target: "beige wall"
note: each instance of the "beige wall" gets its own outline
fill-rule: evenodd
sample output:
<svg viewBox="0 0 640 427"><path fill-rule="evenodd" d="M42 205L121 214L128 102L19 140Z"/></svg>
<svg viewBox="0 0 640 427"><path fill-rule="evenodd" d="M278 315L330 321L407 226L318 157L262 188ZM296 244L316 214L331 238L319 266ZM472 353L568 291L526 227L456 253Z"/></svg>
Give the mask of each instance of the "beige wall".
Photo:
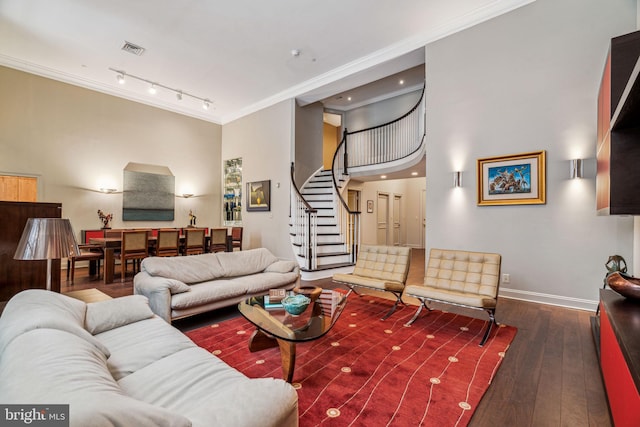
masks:
<svg viewBox="0 0 640 427"><path fill-rule="evenodd" d="M158 226L188 226L188 213L191 208L198 217L198 226L218 226L221 222L221 126L170 112L0 66L0 174L32 175L40 177L38 201L62 203L64 217L69 217L78 236L81 229L94 229L102 227L97 215L98 209L115 214L112 227ZM123 169L130 162L167 166L175 176L176 193L190 192L198 196L190 199L176 198L174 222L122 222L122 194L104 194L97 191L100 187L112 187L122 191Z"/></svg>
<svg viewBox="0 0 640 427"><path fill-rule="evenodd" d="M529 5L437 41L426 46L428 131L427 136L427 248L433 247L497 252L502 254L502 272L510 275L510 284L501 284L501 295L557 304L595 309L608 255L619 254L631 262L633 218L620 216L598 217L595 211L595 171L578 180L569 180L569 163L572 158L588 159L595 164L597 94L610 38L635 30L635 3L627 0L538 0ZM546 205L477 206L476 158L527 152L546 149L546 178L547 200ZM463 188L451 188L453 170L463 170Z"/></svg>
<svg viewBox="0 0 640 427"><path fill-rule="evenodd" d="M289 237L289 223L290 163L292 158L293 134L294 100L282 102L224 125L222 134L224 142L222 152L222 159L243 158L243 205L242 209L243 227L243 248L265 247L280 258L295 259ZM246 184L251 181L271 180L271 211L246 212Z"/></svg>

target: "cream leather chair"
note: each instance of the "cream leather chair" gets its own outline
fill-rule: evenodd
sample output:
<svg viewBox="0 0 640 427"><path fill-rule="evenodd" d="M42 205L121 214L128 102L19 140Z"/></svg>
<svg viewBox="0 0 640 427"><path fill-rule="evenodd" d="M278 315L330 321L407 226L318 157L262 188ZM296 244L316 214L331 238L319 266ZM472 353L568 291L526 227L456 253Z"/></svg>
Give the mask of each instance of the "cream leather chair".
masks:
<svg viewBox="0 0 640 427"><path fill-rule="evenodd" d="M413 317L405 326L410 326L417 318L423 308L431 309L427 306L428 302L436 302L487 311L490 319L480 344L482 347L489 336L493 325L497 323L495 319L501 264L501 255L494 253L473 252L456 250L434 249L430 250L429 259L426 268L424 281L423 285L410 285L405 288L404 295L415 297L422 303Z"/></svg>
<svg viewBox="0 0 640 427"><path fill-rule="evenodd" d="M347 274L333 274L333 282L344 284L357 294L354 287L360 287L389 292L396 297L395 303L388 313L381 319L384 320L392 314L400 303L404 304L401 297L404 290L409 270L411 257L411 248L406 247L392 246L361 245L358 253L355 267L353 273Z"/></svg>

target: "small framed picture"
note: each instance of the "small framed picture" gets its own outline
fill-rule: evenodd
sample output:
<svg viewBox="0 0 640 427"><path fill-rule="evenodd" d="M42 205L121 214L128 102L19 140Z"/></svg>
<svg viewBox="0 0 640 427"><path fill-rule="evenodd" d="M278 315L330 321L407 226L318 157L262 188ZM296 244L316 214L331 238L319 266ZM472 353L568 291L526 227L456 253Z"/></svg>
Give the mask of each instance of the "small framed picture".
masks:
<svg viewBox="0 0 640 427"><path fill-rule="evenodd" d="M369 213L373 213L374 209L374 204L373 200L367 200L367 212Z"/></svg>
<svg viewBox="0 0 640 427"><path fill-rule="evenodd" d="M477 159L478 195L478 205L546 204L545 177L545 150L527 153Z"/></svg>
<svg viewBox="0 0 640 427"><path fill-rule="evenodd" d="M263 181L247 182L247 211L270 211L270 180L265 180Z"/></svg>

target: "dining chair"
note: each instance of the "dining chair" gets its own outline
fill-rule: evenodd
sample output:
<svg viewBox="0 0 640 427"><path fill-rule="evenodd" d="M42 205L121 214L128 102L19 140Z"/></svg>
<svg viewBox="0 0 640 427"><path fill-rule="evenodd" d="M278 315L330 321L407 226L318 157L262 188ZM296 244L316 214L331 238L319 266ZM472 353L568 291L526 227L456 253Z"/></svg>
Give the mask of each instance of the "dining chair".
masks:
<svg viewBox="0 0 640 427"><path fill-rule="evenodd" d="M155 256L178 256L180 251L180 233L178 229L160 229L157 233L157 242L155 252Z"/></svg>
<svg viewBox="0 0 640 427"><path fill-rule="evenodd" d="M242 250L243 227L232 227L231 236L232 234L232 246L231 251L235 250L235 248L239 248L239 250Z"/></svg>
<svg viewBox="0 0 640 427"><path fill-rule="evenodd" d="M216 252L227 251L227 228L211 228L211 235L209 252Z"/></svg>
<svg viewBox="0 0 640 427"><path fill-rule="evenodd" d="M184 230L185 236L184 255L188 255L201 254L205 252L205 234L206 230L199 228L187 228Z"/></svg>
<svg viewBox="0 0 640 427"><path fill-rule="evenodd" d="M77 245L80 250L80 254L76 256L72 255L67 258L67 282L70 278L70 284L74 285L75 267L77 261L87 261L96 263L96 273L99 278L100 274L100 263L104 256L101 248L99 245L85 244Z"/></svg>
<svg viewBox="0 0 640 427"><path fill-rule="evenodd" d="M148 230L136 230L134 231L122 231L122 241L120 253L115 253L115 258L121 260L121 281L124 282L126 274L128 260L133 260L133 272L136 273L136 265L138 265L142 259L148 257Z"/></svg>

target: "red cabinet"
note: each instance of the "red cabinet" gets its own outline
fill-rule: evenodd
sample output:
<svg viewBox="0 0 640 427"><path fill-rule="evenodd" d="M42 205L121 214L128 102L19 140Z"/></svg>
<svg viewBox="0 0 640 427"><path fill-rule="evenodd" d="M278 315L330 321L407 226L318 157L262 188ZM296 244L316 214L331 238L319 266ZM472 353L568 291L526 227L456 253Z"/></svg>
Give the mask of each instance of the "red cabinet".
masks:
<svg viewBox="0 0 640 427"><path fill-rule="evenodd" d="M610 290L601 290L600 315L600 363L610 408L614 423L616 427L640 426L640 362L640 301L633 301L625 298Z"/></svg>

